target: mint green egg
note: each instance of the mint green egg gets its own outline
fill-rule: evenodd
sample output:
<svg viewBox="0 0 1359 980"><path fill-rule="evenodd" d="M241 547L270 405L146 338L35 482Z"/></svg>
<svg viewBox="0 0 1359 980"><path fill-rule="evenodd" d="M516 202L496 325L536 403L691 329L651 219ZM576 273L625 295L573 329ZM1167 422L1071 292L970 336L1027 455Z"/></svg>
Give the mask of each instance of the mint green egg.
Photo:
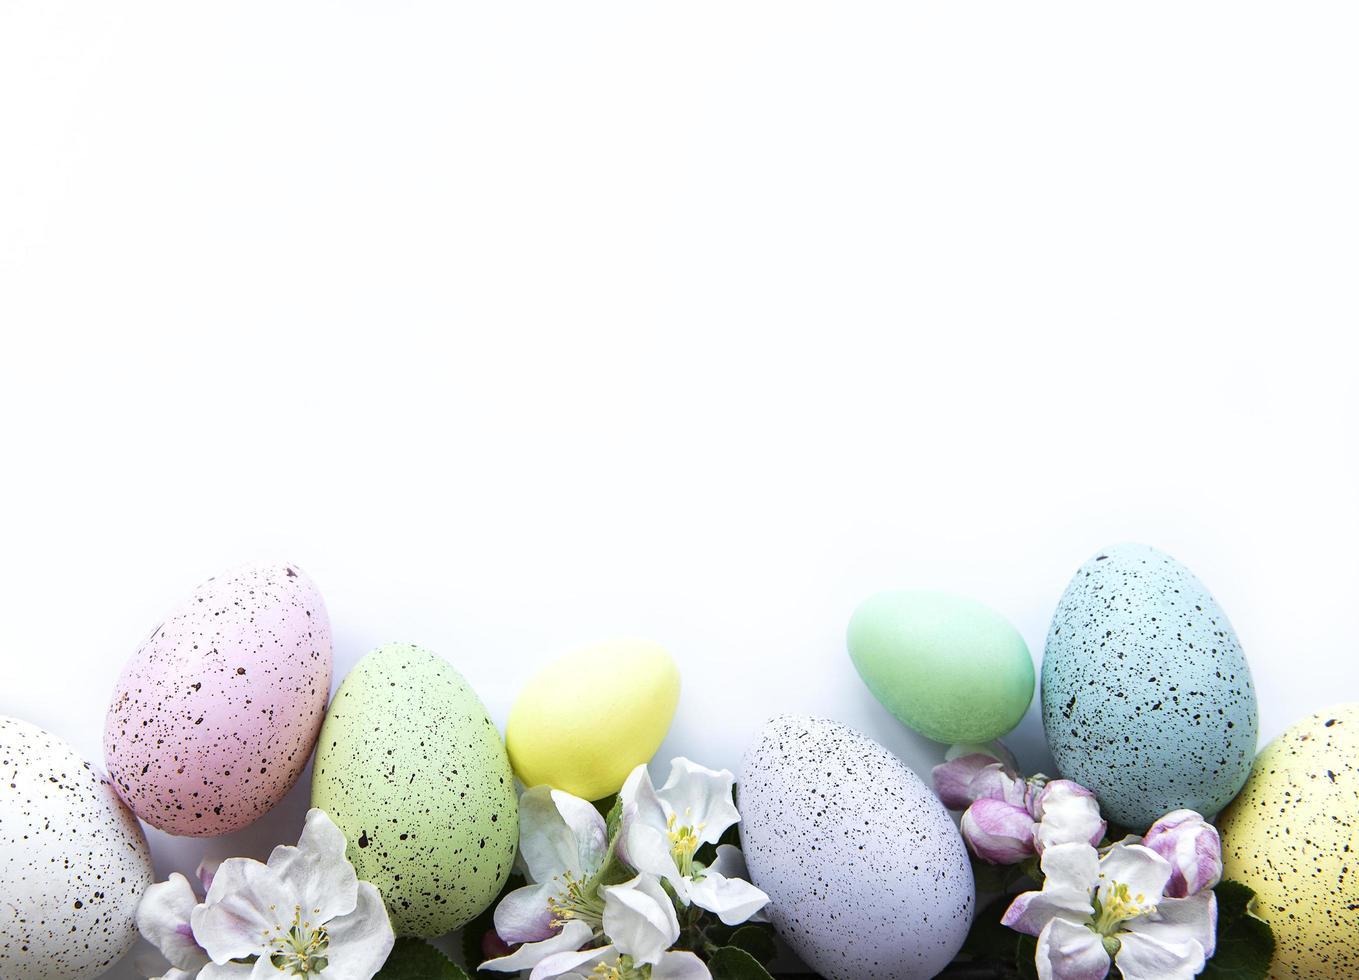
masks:
<svg viewBox="0 0 1359 980"><path fill-rule="evenodd" d="M1035 681L1032 659L1021 635L1003 616L977 601L945 593L916 590L879 593L862 603L854 613L848 626L848 648L852 661L869 690L902 723L933 740L950 743L990 741L1012 730L1024 716L1032 699Z"/></svg>
<svg viewBox="0 0 1359 980"><path fill-rule="evenodd" d="M408 644L389 644L367 654L344 680L331 703L318 740L312 787L312 805L325 811L346 834L349 856L360 878L378 886L397 935L433 938L465 925L495 900L512 870L518 839L517 797L504 742L474 691L450 664L427 650Z"/></svg>

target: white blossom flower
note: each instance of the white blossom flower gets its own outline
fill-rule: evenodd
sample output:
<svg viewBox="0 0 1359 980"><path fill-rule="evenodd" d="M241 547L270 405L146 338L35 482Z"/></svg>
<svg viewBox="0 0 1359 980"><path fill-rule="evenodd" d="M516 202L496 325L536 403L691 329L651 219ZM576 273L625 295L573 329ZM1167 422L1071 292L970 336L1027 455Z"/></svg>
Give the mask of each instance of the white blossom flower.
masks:
<svg viewBox="0 0 1359 980"><path fill-rule="evenodd" d="M267 863L241 858L228 859L216 870L204 902L193 909L190 918L193 935L210 960L198 974L199 980L264 980L287 977L305 980L370 980L383 966L394 944L394 934L377 887L359 880L345 854L345 836L321 809L309 811L299 845L275 847Z"/></svg>
<svg viewBox="0 0 1359 980"><path fill-rule="evenodd" d="M494 922L497 935L508 944L524 944L508 955L487 961L480 968L493 971L512 972L529 969L550 955L578 950L602 931L606 903L591 884L608 853L606 822L592 804L560 790L541 785L525 791L520 798L520 859L531 883L508 894L495 909Z"/></svg>
<svg viewBox="0 0 1359 980"><path fill-rule="evenodd" d="M530 975L531 980L642 980L649 976L651 980L711 980L710 971L694 953L669 949L681 935L672 899L654 876L642 874L627 882L602 889L604 903L603 930L611 942L603 947L554 954L537 963Z"/></svg>
<svg viewBox="0 0 1359 980"><path fill-rule="evenodd" d="M1201 971L1215 950L1217 902L1211 889L1185 899L1163 897L1171 875L1171 864L1144 845L1118 842L1102 854L1087 843L1060 843L1045 849L1040 862L1045 876L1042 890L1023 893L1014 900L1001 921L1012 929L1038 937L1036 963L1040 980L1099 980L1107 976L1112 958L1125 980L1189 980Z"/></svg>
<svg viewBox="0 0 1359 980"><path fill-rule="evenodd" d="M177 971L196 971L209 962L208 956L195 939L190 920L192 912L200 903L188 879L183 874L173 873L166 881L153 884L147 888L139 904L136 915L137 926L142 936L155 946Z"/></svg>
<svg viewBox="0 0 1359 980"><path fill-rule="evenodd" d="M724 924L735 925L746 921L768 903L768 896L747 881L726 875L717 865L706 867L694 857L704 844L716 844L726 830L741 820L733 801L734 776L729 770L713 771L683 758L674 759L668 781L657 791L644 764L630 774L621 791L622 819L618 853L635 870L658 876L669 883L683 904L692 903L718 915Z"/></svg>
<svg viewBox="0 0 1359 980"><path fill-rule="evenodd" d="M201 901L188 879L180 873L172 873L167 881L151 885L144 894L137 910L136 919L139 932L158 949L171 966L171 970L155 980L178 980L178 976L195 977L198 970L209 962L208 956L194 937L190 919L193 910ZM221 861L205 858L198 866L196 875L204 893L209 889ZM149 974L154 968L143 967Z"/></svg>

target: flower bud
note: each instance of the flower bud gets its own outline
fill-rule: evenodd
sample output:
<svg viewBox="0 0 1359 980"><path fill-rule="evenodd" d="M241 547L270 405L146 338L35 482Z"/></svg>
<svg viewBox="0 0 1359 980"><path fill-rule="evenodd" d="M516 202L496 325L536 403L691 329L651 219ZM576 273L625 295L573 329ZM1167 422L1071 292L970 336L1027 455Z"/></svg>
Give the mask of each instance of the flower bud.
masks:
<svg viewBox="0 0 1359 980"><path fill-rule="evenodd" d="M964 813L961 822L962 835L975 855L980 859L992 864L1007 865L1020 863L1035 853L1034 838L1035 822L1025 807L994 798L982 798L976 800Z"/></svg>
<svg viewBox="0 0 1359 980"><path fill-rule="evenodd" d="M1017 805L1024 805L1025 783L1016 774L1012 755L998 742L993 746L956 746L948 752L946 762L932 769L935 792L948 809L963 810L980 798L998 799Z"/></svg>
<svg viewBox="0 0 1359 980"><path fill-rule="evenodd" d="M1167 814L1154 823L1144 837L1143 844L1171 863L1172 873L1164 894L1172 898L1184 898L1216 885L1222 876L1222 861L1220 837L1217 829L1194 810L1182 809Z"/></svg>
<svg viewBox="0 0 1359 980"><path fill-rule="evenodd" d="M1091 791L1070 780L1059 779L1047 783L1037 797L1033 809L1033 815L1038 824L1035 836L1036 849L1041 852L1048 847L1066 843L1087 843L1097 847L1106 832L1107 824L1101 817L1097 800Z"/></svg>

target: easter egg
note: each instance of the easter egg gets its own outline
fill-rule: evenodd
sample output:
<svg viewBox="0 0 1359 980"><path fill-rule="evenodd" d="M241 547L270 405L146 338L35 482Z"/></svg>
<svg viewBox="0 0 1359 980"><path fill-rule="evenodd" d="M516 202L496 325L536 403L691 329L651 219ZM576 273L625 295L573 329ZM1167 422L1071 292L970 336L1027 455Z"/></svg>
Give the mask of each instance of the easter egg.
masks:
<svg viewBox="0 0 1359 980"><path fill-rule="evenodd" d="M1250 670L1225 612L1193 574L1170 556L1144 545L1126 544L1100 552L1081 567L1062 596L1050 626L1042 667L1042 709L1047 740L1061 775L1094 790L1108 818L1138 833L1167 812L1184 807L1212 817L1236 795L1246 778L1255 752L1258 711Z"/></svg>
<svg viewBox="0 0 1359 980"><path fill-rule="evenodd" d="M437 655L412 644L388 644L366 655L345 679L334 697L319 739L312 786L312 805L325 811L346 835L349 855L359 877L379 887L397 935L431 938L461 927L490 905L507 881L515 858L518 835L517 797L502 738L476 695L457 671Z"/></svg>
<svg viewBox="0 0 1359 980"><path fill-rule="evenodd" d="M62 740L26 722L0 716L0 875L0 976L13 980L81 980L100 976L129 951L138 936L134 915L143 892L153 881L151 857L140 825L109 782Z"/></svg>
<svg viewBox="0 0 1359 980"><path fill-rule="evenodd" d="M1359 837L1359 704L1345 704L1321 711L1291 727L1261 751L1240 794L1221 815L1217 824L1223 845L1224 877L1249 886L1257 895L1256 913L1271 925L1277 943L1270 976L1314 979L1359 976L1359 869L1354 868Z"/></svg>
<svg viewBox="0 0 1359 980"><path fill-rule="evenodd" d="M871 597L856 609L848 627L848 648L852 662L873 695L901 722L929 738L946 743L990 741L1012 730L1022 719L1033 697L1034 665L1022 636L1004 617L977 601L940 592L918 590L887 592Z"/></svg>
<svg viewBox="0 0 1359 980"><path fill-rule="evenodd" d="M777 932L800 958L827 980L922 980L936 975L958 952L971 926L975 897L971 867L960 834L938 798L904 764L874 740L833 721L784 714L768 722L745 757L738 796L743 851L752 882L771 897L767 912Z"/></svg>
<svg viewBox="0 0 1359 980"><path fill-rule="evenodd" d="M153 826L175 835L216 836L244 828L276 805L300 776L315 744L330 687L332 659L330 626L322 597L310 579L296 565L261 563L241 567L205 582L159 624L121 671L106 718L104 744L108 774L137 815Z"/></svg>
<svg viewBox="0 0 1359 980"><path fill-rule="evenodd" d="M588 800L598 800L618 791L634 767L649 761L663 742L678 704L681 678L673 658L658 644L637 640L616 640L576 650L541 669L525 684L512 708L506 728L506 742L513 769L525 786L548 785Z"/></svg>

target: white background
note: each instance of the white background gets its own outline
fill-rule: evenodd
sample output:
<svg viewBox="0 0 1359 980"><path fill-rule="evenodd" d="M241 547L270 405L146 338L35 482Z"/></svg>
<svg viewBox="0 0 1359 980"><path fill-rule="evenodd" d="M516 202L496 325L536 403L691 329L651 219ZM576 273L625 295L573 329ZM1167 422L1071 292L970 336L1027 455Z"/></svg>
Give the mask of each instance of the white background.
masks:
<svg viewBox="0 0 1359 980"><path fill-rule="evenodd" d="M1099 547L1135 539L1170 550L1205 580L1232 617L1257 679L1264 739L1326 703L1359 699L1353 612L1357 554L1354 331L1359 305L1358 15L1352 5L1163 4L685 5L205 4L5 3L0 19L0 711L46 726L98 761L106 702L121 665L161 614L208 575L261 555L299 562L321 585L335 626L337 680L368 648L396 638L429 645L464 671L499 723L533 668L574 645L630 633L666 643L681 664L685 695L663 752L733 767L764 717L785 710L831 715L882 739L922 772L943 750L903 730L866 694L847 661L842 632L855 603L880 588L925 585L974 595L1014 620L1039 658L1050 614L1071 572ZM150 835L160 872L296 839L306 789L247 833L204 843ZM1029 767L1047 765L1034 712L1015 738Z"/></svg>

